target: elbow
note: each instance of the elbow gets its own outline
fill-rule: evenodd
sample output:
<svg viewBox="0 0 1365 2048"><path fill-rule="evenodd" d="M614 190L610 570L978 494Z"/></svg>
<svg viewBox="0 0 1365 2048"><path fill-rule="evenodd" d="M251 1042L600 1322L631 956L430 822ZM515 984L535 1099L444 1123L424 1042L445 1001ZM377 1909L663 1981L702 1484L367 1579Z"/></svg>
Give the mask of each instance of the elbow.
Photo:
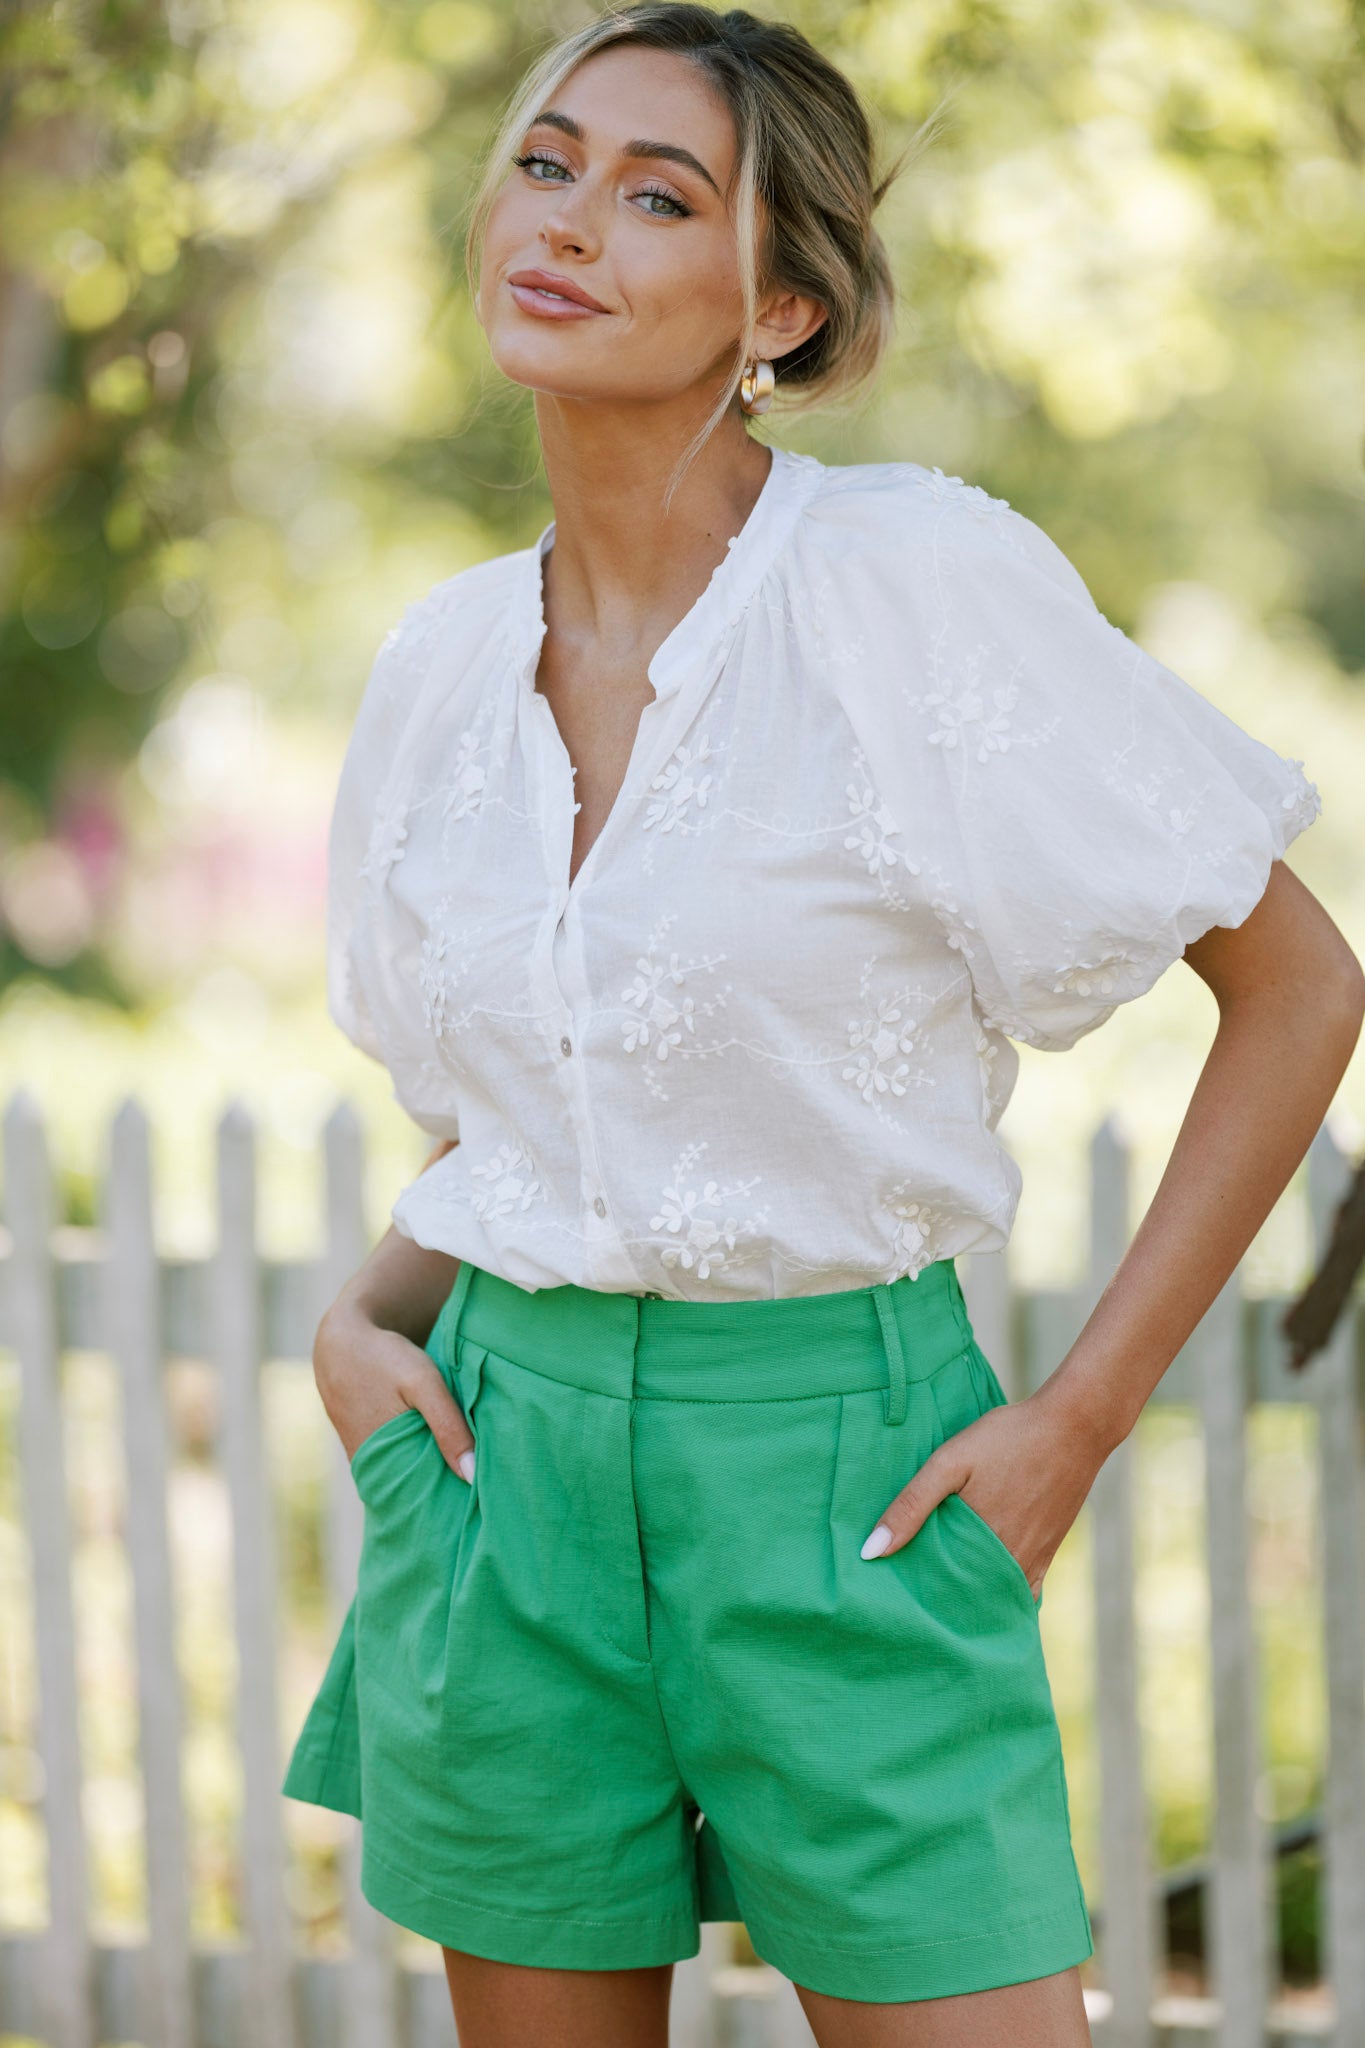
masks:
<svg viewBox="0 0 1365 2048"><path fill-rule="evenodd" d="M1329 979L1329 986L1324 992L1326 1003L1348 1039L1348 1058L1358 1039L1365 1017L1365 969L1350 947L1343 941L1340 950L1339 962Z"/></svg>
<svg viewBox="0 0 1365 2048"><path fill-rule="evenodd" d="M1329 955L1313 978L1307 994L1314 1027L1343 1073L1351 1058L1365 1023L1365 969L1340 934Z"/></svg>

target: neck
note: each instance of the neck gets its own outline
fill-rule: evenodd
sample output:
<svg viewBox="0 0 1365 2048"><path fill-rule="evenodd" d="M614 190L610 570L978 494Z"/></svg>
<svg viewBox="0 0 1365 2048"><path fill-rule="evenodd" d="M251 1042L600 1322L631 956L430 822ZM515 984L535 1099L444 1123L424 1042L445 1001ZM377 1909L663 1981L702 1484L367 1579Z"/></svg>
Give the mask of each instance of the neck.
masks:
<svg viewBox="0 0 1365 2048"><path fill-rule="evenodd" d="M547 623L554 632L570 638L590 637L629 655L637 645L652 644L693 604L752 510L769 474L772 458L765 447L749 438L740 419L724 419L687 470L666 512L662 504L667 484L698 421L681 417L661 432L654 407L605 417L603 408L539 396L535 404L555 523L554 541L545 577Z"/></svg>

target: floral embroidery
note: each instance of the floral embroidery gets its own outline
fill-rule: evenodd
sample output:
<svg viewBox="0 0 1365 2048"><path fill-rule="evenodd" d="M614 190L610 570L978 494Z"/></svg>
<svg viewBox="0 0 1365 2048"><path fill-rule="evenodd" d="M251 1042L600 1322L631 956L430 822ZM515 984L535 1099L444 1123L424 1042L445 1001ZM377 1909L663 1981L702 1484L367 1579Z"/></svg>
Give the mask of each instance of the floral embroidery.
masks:
<svg viewBox="0 0 1365 2048"><path fill-rule="evenodd" d="M928 905L943 929L948 947L959 952L966 962L976 957L975 949L968 938L969 933L979 938L979 928L975 920L964 912L955 894L949 890L940 868L935 863L926 870L937 886L925 894Z"/></svg>
<svg viewBox="0 0 1365 2048"><path fill-rule="evenodd" d="M460 735L450 773L450 787L442 806L442 816L447 823L456 822L474 813L479 808L487 776L476 757L482 749L474 733L467 730Z"/></svg>
<svg viewBox="0 0 1365 2048"><path fill-rule="evenodd" d="M731 1255L744 1240L755 1236L768 1212L741 1221L729 1214L702 1214L706 1210L715 1211L735 1197L759 1185L759 1177L722 1187L715 1179L708 1179L700 1188L682 1185L707 1148L707 1140L686 1146L672 1168L672 1184L663 1190L658 1213L650 1218L650 1229L668 1231L673 1239L661 1252L661 1262L667 1269L681 1268L704 1280L723 1267L734 1263Z"/></svg>
<svg viewBox="0 0 1365 2048"><path fill-rule="evenodd" d="M981 486L967 483L959 477L945 474L937 465L931 468L912 463L895 465L916 488L947 510L959 510L966 513L979 525L989 526L992 537L1016 552L1023 552L1017 524L1020 516L1012 510L1007 500L990 495Z"/></svg>
<svg viewBox="0 0 1365 2048"><path fill-rule="evenodd" d="M1004 753L1010 745L1010 712L1018 701L1019 691L1017 683L1012 681L990 692L994 711L987 714L980 689L964 688L954 702L941 692L929 693L924 700L927 705L938 704L938 728L929 734L929 743L951 749L963 741L969 745L974 737L979 740L975 758L983 762L993 753Z"/></svg>
<svg viewBox="0 0 1365 2048"><path fill-rule="evenodd" d="M636 960L636 978L622 993L622 1000L641 1013L624 1025L624 1050L632 1052L652 1045L656 1059L665 1060L670 1050L682 1044L684 1027L689 1034L694 1030L693 999L684 995L676 1004L665 991L665 982L680 989L685 978L675 951L666 967L646 956Z"/></svg>
<svg viewBox="0 0 1365 2048"><path fill-rule="evenodd" d="M406 800L400 791L390 789L378 806L367 852L359 870L360 877L382 886L390 870L403 856L407 834L407 815Z"/></svg>
<svg viewBox="0 0 1365 2048"><path fill-rule="evenodd" d="M856 853L865 864L868 874L878 876L902 863L913 873L919 872L917 866L899 849L889 845L890 835L898 833L900 829L891 813L870 784L850 782L846 788L849 812L857 828L844 839L845 849Z"/></svg>
<svg viewBox="0 0 1365 2048"><path fill-rule="evenodd" d="M837 580L829 576L816 576L798 585L781 585L767 602L779 631L808 645L831 669L853 669L870 657L865 635L849 629L849 623L839 606L840 590Z"/></svg>
<svg viewBox="0 0 1365 2048"><path fill-rule="evenodd" d="M450 949L450 939L443 933L438 936L429 936L422 944L419 968L419 984L423 999L424 1021L438 1039L444 1034L448 1019L447 1002L451 984L444 964Z"/></svg>
<svg viewBox="0 0 1365 2048"><path fill-rule="evenodd" d="M931 1247L931 1240L940 1223L939 1211L913 1194L911 1181L900 1181L890 1191L885 1205L898 1223L894 1243L897 1257L903 1261L905 1274L913 1278L936 1257Z"/></svg>
<svg viewBox="0 0 1365 2048"><path fill-rule="evenodd" d="M329 967L334 1016L391 1069L399 1103L464 1131L464 1142L399 1198L419 1241L479 1255L478 1214L491 1269L533 1289L563 1279L608 1290L646 1284L694 1300L814 1293L905 1272L1007 1239L1019 1177L994 1131L1019 1069L1014 1042L1061 1049L1152 980L1185 931L1251 903L1266 860L1322 809L1304 772L1212 718L1085 600L1080 580L1003 498L920 465L792 466L741 565L734 607L719 584L696 633L675 642L677 696L621 804L645 829L612 838L576 893L564 887L570 789L543 718L527 716L541 585L520 556L463 571L409 611L383 644L339 794ZM617 1185L598 1229L581 1204L606 1167Z"/></svg>
<svg viewBox="0 0 1365 2048"><path fill-rule="evenodd" d="M678 953L671 950L666 963L656 955L663 937L676 918L671 915L663 919L650 937L648 953L637 957L635 978L622 991L621 1000L637 1014L622 1020L623 1050L629 1054L651 1050L654 1058L643 1070L644 1085L657 1101L671 1099L657 1072L658 1066L679 1051L684 1059L707 1050L694 1045L697 1020L714 1016L725 1009L730 991L727 983L703 1001L682 992L688 974L712 973L728 957L723 953L682 962Z"/></svg>
<svg viewBox="0 0 1365 2048"><path fill-rule="evenodd" d="M872 1104L881 1095L903 1096L912 1084L932 1084L932 1077L923 1066L913 1069L907 1055L925 1050L924 1038L916 1021L907 1015L905 996L884 996L878 1003L872 1016L850 1020L847 1027L849 1047L858 1056L841 1070L843 1079L852 1083L865 1102ZM862 972L864 987L875 961L869 961Z"/></svg>
<svg viewBox="0 0 1365 2048"><path fill-rule="evenodd" d="M1195 819L1196 812L1193 803L1184 811L1177 810L1173 804L1169 807L1164 820L1160 819L1162 788L1162 782L1169 777L1148 776L1145 781L1124 783L1114 776L1105 785L1119 794L1127 794L1149 812L1158 823L1167 825L1171 831L1177 834L1188 832Z"/></svg>
<svg viewBox="0 0 1365 2048"><path fill-rule="evenodd" d="M1054 738L1062 727L1059 713L1027 730L1015 730L1011 716L1019 701L1022 664L1015 660L1003 679L987 688L986 679L1000 674L1001 663L987 644L982 643L962 653L960 669L948 674L942 649L936 649L929 666L938 686L920 695L907 693L906 700L912 707L934 714L935 726L928 735L929 743L950 751L959 747L982 764L1007 753L1011 746L1035 748Z"/></svg>
<svg viewBox="0 0 1365 2048"><path fill-rule="evenodd" d="M495 1221L528 1210L536 1200L545 1200L546 1191L535 1170L531 1157L519 1142L501 1144L489 1160L470 1169L471 1179L488 1181L488 1188L476 1190L472 1197L472 1208L483 1221Z"/></svg>
<svg viewBox="0 0 1365 2048"><path fill-rule="evenodd" d="M1052 993L1119 1002L1125 981L1119 969L1137 966L1137 956L1126 949L1121 948L1090 962L1077 962L1055 970L1056 978L1051 985Z"/></svg>
<svg viewBox="0 0 1365 2048"><path fill-rule="evenodd" d="M956 475L946 475L937 465L926 473L933 480L931 486L934 495L939 498L952 497L978 518L988 518L996 513L1010 509L1007 500L990 495L981 486L967 483Z"/></svg>
<svg viewBox="0 0 1365 2048"><path fill-rule="evenodd" d="M1290 757L1279 757L1294 774L1296 786L1281 798L1281 807L1286 815L1284 829L1289 837L1295 836L1315 820L1323 808L1318 787L1306 777L1302 760Z"/></svg>
<svg viewBox="0 0 1365 2048"><path fill-rule="evenodd" d="M716 758L704 732L693 745L680 744L649 787L661 793L648 807L644 820L645 830L661 821L660 831L670 832L678 822L686 817L690 804L704 809L713 780L711 772L700 772L704 763Z"/></svg>
<svg viewBox="0 0 1365 2048"><path fill-rule="evenodd" d="M1007 1040L998 1032L985 1028L974 1001L971 1007L974 1049L976 1054L983 1101L987 1112L987 1128L993 1129L1009 1099L1017 1069L1017 1058L1011 1055Z"/></svg>

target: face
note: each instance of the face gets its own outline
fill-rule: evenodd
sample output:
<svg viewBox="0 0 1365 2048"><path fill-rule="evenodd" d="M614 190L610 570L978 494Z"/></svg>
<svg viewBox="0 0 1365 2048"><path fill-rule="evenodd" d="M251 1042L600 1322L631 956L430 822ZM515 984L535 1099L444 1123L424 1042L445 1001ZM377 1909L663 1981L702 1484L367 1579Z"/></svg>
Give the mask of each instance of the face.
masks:
<svg viewBox="0 0 1365 2048"><path fill-rule="evenodd" d="M724 195L735 167L736 139L730 114L698 68L684 57L625 44L586 58L526 129L488 221L476 304L496 364L509 378L539 392L587 400L660 402L692 392L708 407L734 365L743 312L734 228ZM810 298L775 290L761 297L757 353L775 361L819 327L824 311Z"/></svg>

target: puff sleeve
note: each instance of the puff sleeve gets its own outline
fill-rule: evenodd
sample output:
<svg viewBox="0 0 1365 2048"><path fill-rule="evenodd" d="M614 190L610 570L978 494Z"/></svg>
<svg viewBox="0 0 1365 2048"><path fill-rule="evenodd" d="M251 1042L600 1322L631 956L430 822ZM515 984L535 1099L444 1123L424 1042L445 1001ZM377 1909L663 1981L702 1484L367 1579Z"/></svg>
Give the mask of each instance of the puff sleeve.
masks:
<svg viewBox="0 0 1365 2048"><path fill-rule="evenodd" d="M973 486L963 486L939 509L908 599L914 623L914 657L898 678L897 716L912 772L898 811L929 904L969 968L983 1025L1037 1048L1063 1051L1153 984L1186 947L1214 925L1237 927L1260 900L1274 862L1321 811L1320 795L1297 760L1286 759L1243 729L1104 617L1069 559L1034 522Z"/></svg>
<svg viewBox="0 0 1365 2048"><path fill-rule="evenodd" d="M413 603L386 636L373 661L342 762L328 833L326 912L326 987L328 1016L359 1049L382 1064L390 1064L377 1017L367 994L366 957L375 944L375 884L401 856L406 832L396 775L401 740L428 669L445 612L448 583Z"/></svg>

